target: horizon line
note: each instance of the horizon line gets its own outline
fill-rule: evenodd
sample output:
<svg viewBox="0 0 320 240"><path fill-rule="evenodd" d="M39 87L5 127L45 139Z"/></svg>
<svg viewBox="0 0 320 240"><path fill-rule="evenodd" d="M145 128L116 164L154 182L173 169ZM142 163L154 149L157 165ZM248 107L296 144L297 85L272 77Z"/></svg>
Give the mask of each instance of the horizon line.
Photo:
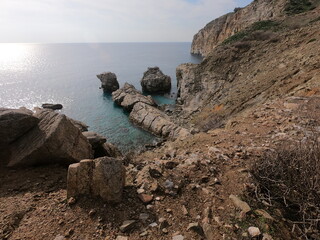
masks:
<svg viewBox="0 0 320 240"><path fill-rule="evenodd" d="M154 41L146 42L141 41L141 42L136 41L128 42L121 41L117 42L0 42L0 44L97 44L114 43L118 43L116 44L123 43L193 43L190 41L162 41L164 42L156 41L158 42Z"/></svg>

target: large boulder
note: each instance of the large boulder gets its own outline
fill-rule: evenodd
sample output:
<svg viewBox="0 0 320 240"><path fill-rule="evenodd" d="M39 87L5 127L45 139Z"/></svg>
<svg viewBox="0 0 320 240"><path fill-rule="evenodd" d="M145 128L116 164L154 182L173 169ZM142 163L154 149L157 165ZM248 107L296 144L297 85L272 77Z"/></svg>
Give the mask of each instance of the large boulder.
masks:
<svg viewBox="0 0 320 240"><path fill-rule="evenodd" d="M111 72L105 72L98 75L97 76L100 80L102 85L101 86L105 92L112 92L117 90L118 88L119 90L119 83L118 83L116 74Z"/></svg>
<svg viewBox="0 0 320 240"><path fill-rule="evenodd" d="M171 80L170 76L165 75L159 68L160 67L154 67L152 68L148 68L148 69L144 74L142 79L141 80L141 84L143 91L150 92L150 93L161 92L165 92L170 91L171 87Z"/></svg>
<svg viewBox="0 0 320 240"><path fill-rule="evenodd" d="M179 126L172 122L168 115L156 108L146 104L142 103L137 103L134 107L130 114L130 118L135 124L156 135L174 140L178 138L182 138L190 135L188 130Z"/></svg>
<svg viewBox="0 0 320 240"><path fill-rule="evenodd" d="M0 108L0 145L8 144L19 138L19 137L28 132L28 131L36 126L40 120L37 117L33 116L33 112L24 108L18 109L12 109Z"/></svg>
<svg viewBox="0 0 320 240"><path fill-rule="evenodd" d="M104 157L91 160L83 160L79 163L77 163L70 165L68 170L67 189L67 197L77 197L83 195L99 197L106 201L113 202L120 202L122 198L122 194L125 181L125 169L121 161L114 158Z"/></svg>
<svg viewBox="0 0 320 240"><path fill-rule="evenodd" d="M92 157L92 148L88 141L82 134L78 128L74 126L70 120L66 116L50 110L38 109L34 115L34 116L40 120L37 126L34 127L10 145L12 150L8 166L13 167L30 166L34 165L58 163L67 164L78 162L83 159L87 159Z"/></svg>
<svg viewBox="0 0 320 240"><path fill-rule="evenodd" d="M144 103L151 106L156 106L156 104L152 98L151 96L145 96L141 94L142 93L137 90L136 90L134 86L130 84L126 83L125 83L124 87L112 93L112 97L114 102L119 105L121 106L128 111L132 110L134 105L139 102Z"/></svg>
<svg viewBox="0 0 320 240"><path fill-rule="evenodd" d="M88 131L89 126L86 124L80 121L70 118L68 118L72 123L74 126L78 128L81 132L85 132Z"/></svg>

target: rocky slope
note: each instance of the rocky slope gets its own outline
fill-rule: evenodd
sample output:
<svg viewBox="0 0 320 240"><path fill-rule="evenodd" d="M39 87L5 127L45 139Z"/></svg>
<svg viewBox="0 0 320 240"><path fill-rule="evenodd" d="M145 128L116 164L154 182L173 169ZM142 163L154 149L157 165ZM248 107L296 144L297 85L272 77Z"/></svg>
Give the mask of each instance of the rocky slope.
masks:
<svg viewBox="0 0 320 240"><path fill-rule="evenodd" d="M256 22L265 20L282 19L285 15L300 12L318 5L320 1L314 0L310 1L306 0L301 1L289 0L256 0L244 8L236 8L234 12L225 15L216 19L209 23L195 35L192 44L191 53L206 56L216 47L227 38L237 33Z"/></svg>
<svg viewBox="0 0 320 240"><path fill-rule="evenodd" d="M243 38L215 48L205 59L201 64L183 64L177 68L178 88L178 100L182 108L181 114L185 116L193 115L193 122L200 125L205 129L221 125L225 119L237 113L242 110L267 100L301 92L316 91L320 84L319 80L320 76L319 68L320 56L315 53L319 51L320 21L316 20L320 13L319 7L310 12L286 18L280 22L263 22L268 26L261 30L245 32Z"/></svg>
<svg viewBox="0 0 320 240"><path fill-rule="evenodd" d="M315 185L305 185L302 191L314 190L316 205L311 205L312 219L297 220L300 213L296 205L284 198L283 203L270 195L270 190L264 195L255 177L257 163L266 153L275 152L278 147L292 145L295 149L304 144L309 136L314 137L319 150L320 122L320 58L319 54L320 28L320 8L287 18L279 22L263 22L263 28L244 32L241 39L234 39L225 45L216 47L199 65L185 64L177 68L179 95L176 108L168 118L188 127L192 126L204 130L178 139L165 142L150 150L136 154L129 154L124 158L116 153L125 165L126 179L121 202L113 204L91 196L95 192L91 183L95 177L93 163L101 160L85 160L81 163L93 166L84 171L80 164L70 166L75 170L74 180L67 186L67 171L65 166L58 165L12 169L0 166L0 239L91 239L114 240L161 239L183 240L204 239L212 240L229 239L254 240L319 239L319 174L306 177L315 180ZM113 93L115 102L130 111L136 110L131 118L139 120L141 126L150 129L159 117L166 119L150 98L143 96L129 85ZM106 139L101 136L87 132L85 136L97 155L107 155ZM109 181L109 176L113 176L102 164L97 176L103 177L116 194L121 187L123 174L115 181ZM85 188L85 197L77 194L68 199L68 192L82 186L84 181L89 188ZM22 119L19 112L19 119L24 122L30 118L30 113L24 113ZM309 165L309 169L320 171L319 159L317 164ZM102 180L98 182L99 189L108 189ZM31 127L40 123L28 120L26 125ZM288 176L297 182L296 174ZM83 172L91 178L82 177ZM154 127L162 131L165 127ZM4 152L0 150L0 161ZM279 186L283 187L285 182L280 182ZM140 108L141 103L148 107Z"/></svg>

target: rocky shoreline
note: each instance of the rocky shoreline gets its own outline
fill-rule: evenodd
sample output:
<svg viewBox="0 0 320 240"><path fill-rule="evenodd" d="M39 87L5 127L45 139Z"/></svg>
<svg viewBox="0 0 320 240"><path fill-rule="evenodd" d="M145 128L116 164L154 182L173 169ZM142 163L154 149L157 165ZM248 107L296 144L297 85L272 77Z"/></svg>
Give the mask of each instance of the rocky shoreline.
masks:
<svg viewBox="0 0 320 240"><path fill-rule="evenodd" d="M286 10L293 2L289 0L277 1L258 0L246 7L212 22L195 36L192 51L206 56L200 64L183 64L177 67L178 95L174 108L159 107L151 97L142 93L127 83L121 88L114 73L109 72L98 75L104 91L111 92L113 101L129 113L130 120L136 125L167 140L148 151L124 155L103 136L89 130L85 124L49 109L0 109L0 239L89 239L118 240L157 239L187 240L192 239L241 239L246 240L319 239L319 179L320 89L319 6L291 16ZM157 68L151 68L144 75L146 90L163 91L169 89L169 79ZM225 39L243 29L242 38ZM156 78L153 85L152 76Z"/></svg>

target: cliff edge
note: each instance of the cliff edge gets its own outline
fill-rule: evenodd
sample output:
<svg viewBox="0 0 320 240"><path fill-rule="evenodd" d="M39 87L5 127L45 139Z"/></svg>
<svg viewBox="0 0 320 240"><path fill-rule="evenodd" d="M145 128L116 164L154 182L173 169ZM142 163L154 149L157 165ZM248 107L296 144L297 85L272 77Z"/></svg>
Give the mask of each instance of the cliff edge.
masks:
<svg viewBox="0 0 320 240"><path fill-rule="evenodd" d="M213 50L213 49L227 38L244 29L254 23L254 22L274 19L282 16L287 6L288 0L256 0L243 9L236 8L234 12L226 14L214 20L209 23L194 36L192 44L191 53L195 54L199 54L203 56L207 56L209 52Z"/></svg>

